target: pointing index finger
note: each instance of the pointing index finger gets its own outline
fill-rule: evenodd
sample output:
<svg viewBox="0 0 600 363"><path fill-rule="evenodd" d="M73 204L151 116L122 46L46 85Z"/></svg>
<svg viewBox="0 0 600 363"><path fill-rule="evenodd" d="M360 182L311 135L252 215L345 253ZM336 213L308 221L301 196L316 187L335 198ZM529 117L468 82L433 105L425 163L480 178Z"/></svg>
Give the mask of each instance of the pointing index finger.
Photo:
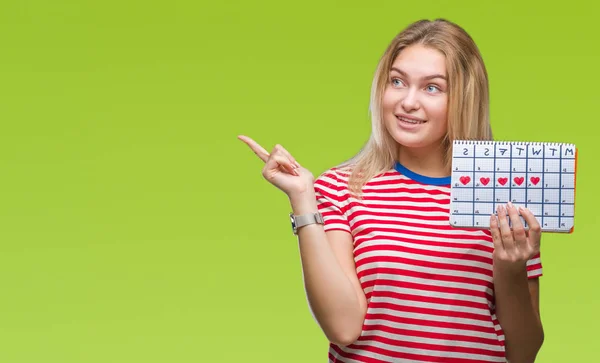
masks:
<svg viewBox="0 0 600 363"><path fill-rule="evenodd" d="M265 149L252 139L248 137L243 135L239 135L238 138L240 140L247 144L253 151L263 162L267 161L270 155Z"/></svg>

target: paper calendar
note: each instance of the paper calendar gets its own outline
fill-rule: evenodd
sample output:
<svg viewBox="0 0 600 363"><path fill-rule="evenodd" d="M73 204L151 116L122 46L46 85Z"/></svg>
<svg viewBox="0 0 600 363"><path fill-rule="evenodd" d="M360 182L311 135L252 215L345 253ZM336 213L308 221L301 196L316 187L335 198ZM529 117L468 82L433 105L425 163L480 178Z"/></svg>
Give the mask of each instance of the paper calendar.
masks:
<svg viewBox="0 0 600 363"><path fill-rule="evenodd" d="M509 200L516 206L526 207L535 215L543 231L572 233L574 226L575 188L576 172L577 150L575 144L557 143L495 141L478 141L456 140L453 144L451 187L450 224L457 227L489 229L490 216L495 212L498 205L505 205ZM527 227L522 217L521 222Z"/></svg>

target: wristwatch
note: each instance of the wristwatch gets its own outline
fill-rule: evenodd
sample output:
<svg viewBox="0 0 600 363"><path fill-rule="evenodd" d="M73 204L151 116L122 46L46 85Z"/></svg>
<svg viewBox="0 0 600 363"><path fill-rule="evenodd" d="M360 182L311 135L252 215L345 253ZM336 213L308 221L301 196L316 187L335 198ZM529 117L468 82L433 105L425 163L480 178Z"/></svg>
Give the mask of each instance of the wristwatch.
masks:
<svg viewBox="0 0 600 363"><path fill-rule="evenodd" d="M321 212L311 213L297 216L290 212L290 218L292 226L293 232L297 236L298 229L301 227L312 224L324 224L324 222Z"/></svg>

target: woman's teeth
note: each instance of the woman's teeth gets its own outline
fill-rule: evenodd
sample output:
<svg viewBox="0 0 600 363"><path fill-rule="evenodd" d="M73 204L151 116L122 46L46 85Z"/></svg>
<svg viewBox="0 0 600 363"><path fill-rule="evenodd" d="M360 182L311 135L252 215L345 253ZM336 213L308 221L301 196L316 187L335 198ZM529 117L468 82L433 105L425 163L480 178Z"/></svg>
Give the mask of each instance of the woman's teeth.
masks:
<svg viewBox="0 0 600 363"><path fill-rule="evenodd" d="M415 120L402 117L397 117L399 120L405 122L413 124L420 124L425 122L426 121Z"/></svg>

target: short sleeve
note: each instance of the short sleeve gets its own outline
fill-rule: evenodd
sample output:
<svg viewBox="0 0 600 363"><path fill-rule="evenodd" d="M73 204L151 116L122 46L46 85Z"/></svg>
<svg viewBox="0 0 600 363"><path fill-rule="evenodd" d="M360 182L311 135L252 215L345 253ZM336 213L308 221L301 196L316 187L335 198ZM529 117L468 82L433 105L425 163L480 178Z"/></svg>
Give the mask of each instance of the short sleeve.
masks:
<svg viewBox="0 0 600 363"><path fill-rule="evenodd" d="M347 200L349 194L347 190L347 181L342 180L340 175L336 171L332 169L320 175L315 181L314 186L318 209L322 215L324 220L324 231L339 230L351 233L351 229L346 215L344 211Z"/></svg>
<svg viewBox="0 0 600 363"><path fill-rule="evenodd" d="M541 253L537 253L536 255L527 262L527 272L528 278L532 279L533 278L537 278L543 275L541 259Z"/></svg>

